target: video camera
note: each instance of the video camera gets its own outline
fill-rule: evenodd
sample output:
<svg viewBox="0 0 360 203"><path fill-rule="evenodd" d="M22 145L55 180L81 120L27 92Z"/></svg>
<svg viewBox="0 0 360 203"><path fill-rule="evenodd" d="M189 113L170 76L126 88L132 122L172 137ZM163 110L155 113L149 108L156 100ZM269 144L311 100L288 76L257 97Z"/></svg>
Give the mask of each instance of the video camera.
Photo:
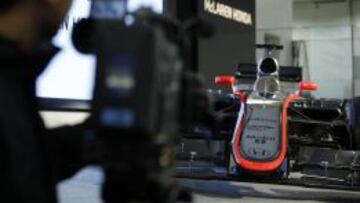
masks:
<svg viewBox="0 0 360 203"><path fill-rule="evenodd" d="M81 52L95 54L97 58L97 67L92 109L92 119L96 125L94 131L99 150L98 162L105 171L105 182L103 188L103 198L107 203L139 201L162 203L168 203L175 202L179 197L179 192L172 174L174 152L174 143L181 128L186 127L193 119L194 115L201 114L208 115L207 109L212 109L206 104L207 95L198 78L188 65L187 48L189 44L188 36L194 33L206 33L202 27L207 27L200 21L194 20L183 25L166 17L154 14L149 10L143 9L134 14L127 14L125 8L126 2L114 0L93 0L91 17L80 22L75 26L73 37L75 47Z"/></svg>

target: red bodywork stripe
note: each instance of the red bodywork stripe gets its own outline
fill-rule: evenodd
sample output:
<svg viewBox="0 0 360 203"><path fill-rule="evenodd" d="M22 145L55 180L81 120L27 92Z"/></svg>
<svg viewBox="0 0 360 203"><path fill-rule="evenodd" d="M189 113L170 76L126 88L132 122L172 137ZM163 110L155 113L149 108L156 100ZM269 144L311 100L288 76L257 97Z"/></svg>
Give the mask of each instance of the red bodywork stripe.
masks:
<svg viewBox="0 0 360 203"><path fill-rule="evenodd" d="M257 162L245 159L241 154L238 147L240 141L243 123L243 118L240 114L238 119L242 119L236 123L237 124L234 136L235 136L232 145L233 152L235 157L235 161L239 167L249 171L262 172L268 172L275 171L283 162L286 156L287 151L288 139L287 133L288 119L287 110L290 103L295 100L301 98L296 95L289 95L285 100L282 108L281 119L281 126L282 140L281 149L280 153L277 158L271 161L263 162ZM238 95L240 100L243 106L245 103L245 98L243 94Z"/></svg>

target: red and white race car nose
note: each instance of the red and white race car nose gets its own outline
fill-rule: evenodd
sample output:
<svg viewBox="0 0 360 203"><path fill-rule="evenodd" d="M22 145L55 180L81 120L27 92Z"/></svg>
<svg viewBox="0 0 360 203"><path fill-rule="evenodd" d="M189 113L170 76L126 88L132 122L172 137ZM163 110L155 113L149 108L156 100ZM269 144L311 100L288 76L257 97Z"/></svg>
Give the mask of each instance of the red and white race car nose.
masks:
<svg viewBox="0 0 360 203"><path fill-rule="evenodd" d="M287 146L287 110L290 102L299 97L297 96L288 96L285 100L271 103L262 104L259 102L252 102L251 99L244 102L242 104L232 142L232 149L235 161L239 168L255 172L273 172L279 168L286 158Z"/></svg>
<svg viewBox="0 0 360 203"><path fill-rule="evenodd" d="M281 103L273 103L275 104L265 106L260 104L248 104L247 107L246 125L244 125L242 135L238 146L240 149L240 151L244 157L250 160L259 161L266 161L275 159L279 153L281 149L281 130L280 121L281 107Z"/></svg>

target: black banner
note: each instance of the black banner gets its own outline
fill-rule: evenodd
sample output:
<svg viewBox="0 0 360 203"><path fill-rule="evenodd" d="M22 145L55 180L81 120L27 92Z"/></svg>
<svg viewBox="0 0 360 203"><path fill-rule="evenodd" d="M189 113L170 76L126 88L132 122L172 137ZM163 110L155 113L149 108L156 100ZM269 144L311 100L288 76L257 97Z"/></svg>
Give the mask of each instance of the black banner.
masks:
<svg viewBox="0 0 360 203"><path fill-rule="evenodd" d="M214 77L217 75L233 75L239 63L255 63L255 21L255 0L169 0L165 2L165 12L169 15L175 16L182 20L198 16L207 19L215 25L216 31L215 35L209 39L198 39L194 48L195 62L200 72L204 77L209 87L214 88Z"/></svg>

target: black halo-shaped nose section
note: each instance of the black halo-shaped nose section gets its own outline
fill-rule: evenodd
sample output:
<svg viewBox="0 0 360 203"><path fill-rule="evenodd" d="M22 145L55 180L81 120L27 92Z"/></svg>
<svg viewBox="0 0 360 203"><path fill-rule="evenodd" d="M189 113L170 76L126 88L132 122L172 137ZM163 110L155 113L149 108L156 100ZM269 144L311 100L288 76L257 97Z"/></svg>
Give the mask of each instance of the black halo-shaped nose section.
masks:
<svg viewBox="0 0 360 203"><path fill-rule="evenodd" d="M276 61L272 58L265 58L261 63L259 69L262 73L267 74L271 74L276 73L278 68L277 69L277 65Z"/></svg>

